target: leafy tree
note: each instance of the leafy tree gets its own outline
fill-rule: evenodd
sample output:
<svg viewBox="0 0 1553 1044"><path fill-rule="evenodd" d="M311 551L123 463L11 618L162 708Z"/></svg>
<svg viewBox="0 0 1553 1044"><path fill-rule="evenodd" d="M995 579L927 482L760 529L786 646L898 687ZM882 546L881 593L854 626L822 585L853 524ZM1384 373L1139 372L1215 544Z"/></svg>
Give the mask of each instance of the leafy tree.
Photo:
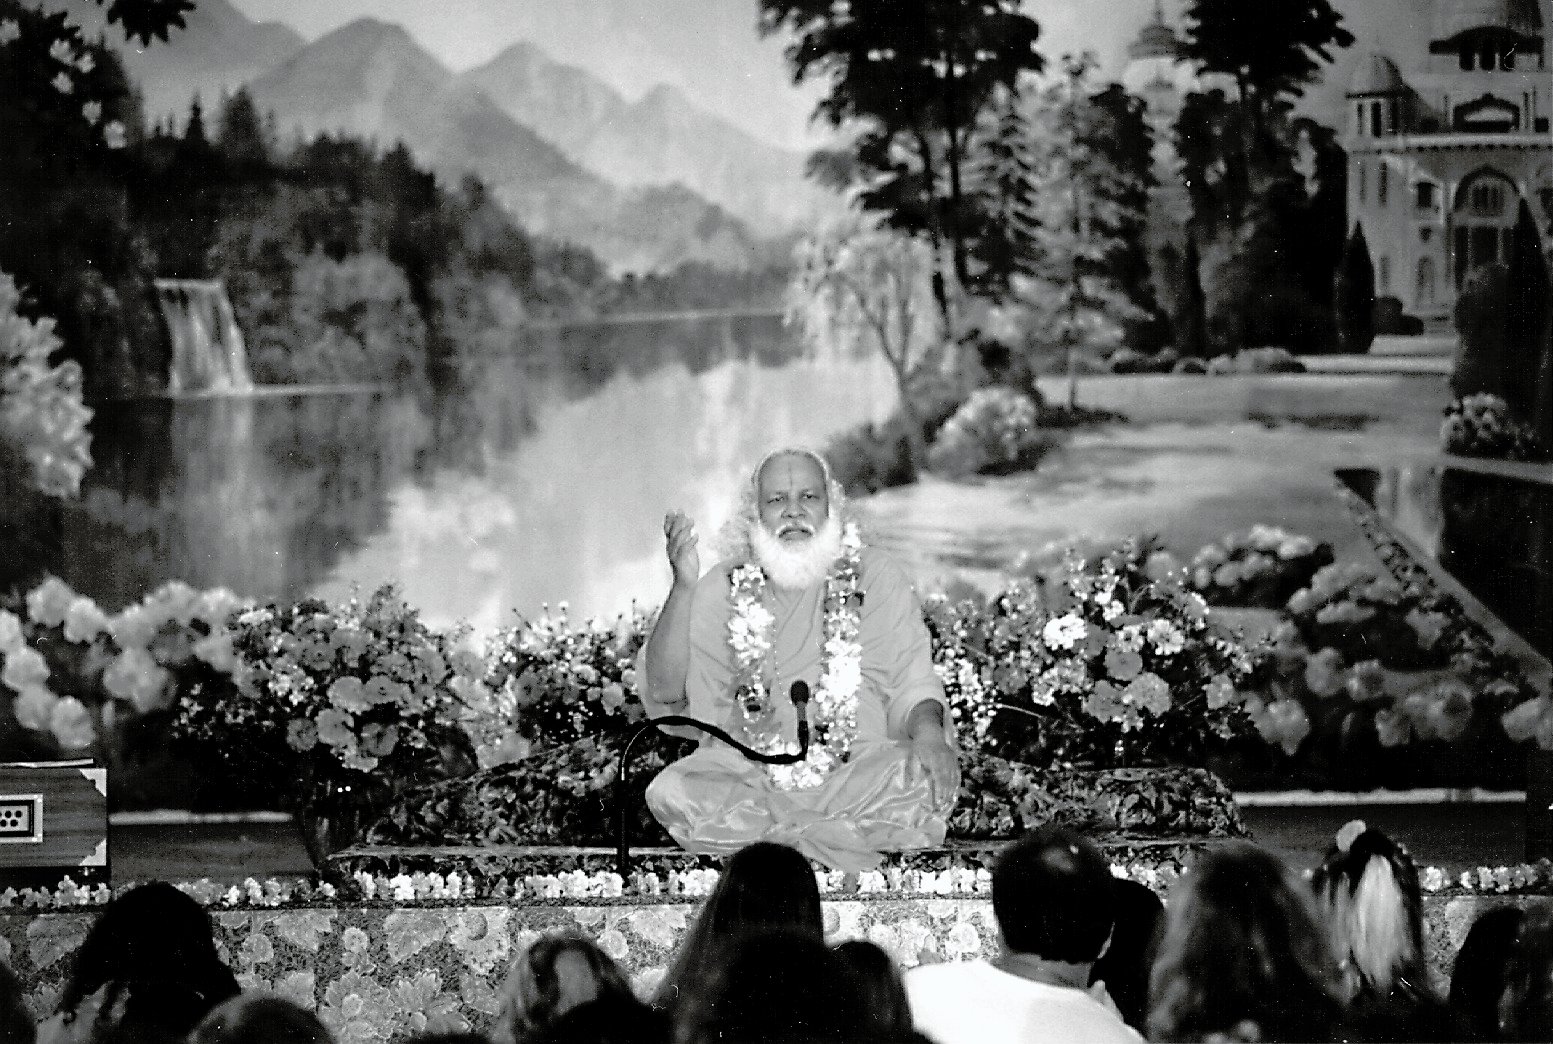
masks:
<svg viewBox="0 0 1553 1044"><path fill-rule="evenodd" d="M1332 63L1335 49L1348 47L1355 41L1329 0L1278 0L1268 3L1247 3L1242 0L1189 0L1185 10L1183 54L1204 72L1232 77L1247 118L1246 150L1249 156L1277 144L1267 136L1274 110L1299 94L1320 75L1323 66Z"/></svg>
<svg viewBox="0 0 1553 1044"><path fill-rule="evenodd" d="M850 350L871 345L886 361L896 382L906 423L911 468L918 469L926 463L925 419L919 404L918 385L938 361L936 340L931 329L933 259L927 245L869 216L852 214L807 236L797 247L795 269L788 291L788 314L812 348Z"/></svg>
<svg viewBox="0 0 1553 1044"><path fill-rule="evenodd" d="M947 333L950 328L949 277L966 287L972 280L969 231L979 224L965 184L968 143L979 118L1000 88L1013 89L1023 73L1040 71L1044 61L1033 49L1040 30L1035 20L1021 13L1018 0L760 0L760 28L763 33L789 32L794 40L786 52L797 84L816 79L827 81L830 89L817 105L816 116L836 127L853 127L858 134L850 150L864 208L881 213L892 227L927 238L933 248L935 294ZM945 272L940 253L947 247L951 267Z"/></svg>
<svg viewBox="0 0 1553 1044"><path fill-rule="evenodd" d="M1504 302L1504 348L1507 367L1505 397L1513 413L1522 421L1532 422L1536 413L1537 381L1542 361L1550 315L1553 311L1553 290L1538 228L1527 200L1520 199L1516 223L1512 231L1506 267L1506 294Z"/></svg>
<svg viewBox="0 0 1553 1044"><path fill-rule="evenodd" d="M1360 225L1355 223L1335 279L1335 311L1339 344L1344 353L1357 354L1368 352L1374 338L1375 273L1366 238Z"/></svg>

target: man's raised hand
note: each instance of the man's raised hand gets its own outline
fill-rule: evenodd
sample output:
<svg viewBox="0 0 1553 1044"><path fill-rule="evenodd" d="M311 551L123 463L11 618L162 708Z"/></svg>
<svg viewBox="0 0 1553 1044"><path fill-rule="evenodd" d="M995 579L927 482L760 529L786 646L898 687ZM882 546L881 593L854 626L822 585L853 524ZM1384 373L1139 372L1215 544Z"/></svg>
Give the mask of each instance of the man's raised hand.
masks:
<svg viewBox="0 0 1553 1044"><path fill-rule="evenodd" d="M673 575L674 586L686 589L693 588L700 576L700 561L697 547L698 539L693 522L681 511L675 510L666 515L664 525L667 554Z"/></svg>

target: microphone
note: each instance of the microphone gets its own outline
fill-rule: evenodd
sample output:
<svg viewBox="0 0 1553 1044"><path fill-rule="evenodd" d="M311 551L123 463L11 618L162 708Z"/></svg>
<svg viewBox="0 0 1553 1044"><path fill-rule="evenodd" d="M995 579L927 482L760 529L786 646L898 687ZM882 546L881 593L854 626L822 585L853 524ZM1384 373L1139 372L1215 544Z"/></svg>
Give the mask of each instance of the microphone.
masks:
<svg viewBox="0 0 1553 1044"><path fill-rule="evenodd" d="M810 742L807 708L810 697L810 688L804 680L796 680L791 687L789 695L795 709L797 734L800 755L806 754Z"/></svg>

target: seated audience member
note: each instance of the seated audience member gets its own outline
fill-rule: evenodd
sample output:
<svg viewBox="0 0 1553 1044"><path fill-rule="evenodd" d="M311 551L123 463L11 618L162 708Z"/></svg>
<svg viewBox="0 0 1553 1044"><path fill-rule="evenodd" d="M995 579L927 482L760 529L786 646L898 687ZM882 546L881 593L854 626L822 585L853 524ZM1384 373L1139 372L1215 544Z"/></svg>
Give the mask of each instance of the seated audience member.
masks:
<svg viewBox="0 0 1553 1044"><path fill-rule="evenodd" d="M1164 906L1158 896L1147 886L1127 879L1112 879L1113 907L1115 922L1109 945L1091 971L1091 985L1103 983L1104 988L1128 1025L1142 1033L1147 1011L1148 979L1156 933L1163 918Z"/></svg>
<svg viewBox="0 0 1553 1044"><path fill-rule="evenodd" d="M35 1033L35 1025L22 993L20 983L6 962L0 958L0 1041L9 1044L33 1044Z"/></svg>
<svg viewBox="0 0 1553 1044"><path fill-rule="evenodd" d="M55 1014L41 1024L37 1035L44 1044L85 1039L87 1027L99 1022L105 1027L124 1023L150 1036L165 1030L180 1038L187 1034L213 1006L239 993L235 977L216 952L211 920L198 902L163 881L134 888L114 898L102 909L76 954Z"/></svg>
<svg viewBox="0 0 1553 1044"><path fill-rule="evenodd" d="M950 962L914 968L904 978L916 1029L942 1044L1036 1044L1045 1040L1067 1044L1127 1044L1139 1040L1109 1002L1102 987L1089 987L1092 967L1105 948L1113 926L1111 874L1104 858L1090 841L1068 830L1048 825L1004 849L992 874L992 904L1002 937L1003 953L994 961Z"/></svg>
<svg viewBox="0 0 1553 1044"><path fill-rule="evenodd" d="M1385 834L1356 820L1344 826L1322 864L1315 870L1312 881L1338 960L1347 1008L1344 1023L1348 1038L1373 1042L1459 1040L1466 1030L1429 984L1423 945L1422 899L1416 867L1406 851Z"/></svg>
<svg viewBox="0 0 1553 1044"><path fill-rule="evenodd" d="M188 1037L188 1044L333 1044L332 1037L315 1014L284 998L268 994L252 993L230 998L211 1010Z"/></svg>
<svg viewBox="0 0 1553 1044"><path fill-rule="evenodd" d="M851 1042L872 1040L865 1023L861 990L846 964L820 940L794 932L749 933L713 952L705 973L675 1008L675 1040L680 1044L796 1044L803 1042Z"/></svg>
<svg viewBox="0 0 1553 1044"><path fill-rule="evenodd" d="M604 998L634 999L628 979L615 963L589 938L568 934L541 936L513 965L503 989L502 1005L492 1037L496 1044L523 1044L538 1039L565 1013L582 1004Z"/></svg>
<svg viewBox="0 0 1553 1044"><path fill-rule="evenodd" d="M728 859L715 886L678 948L652 999L655 1007L670 1011L681 996L693 990L697 976L708 968L709 955L746 933L774 930L796 932L817 941L823 940L823 923L819 893L811 863L790 846L759 841L740 850Z"/></svg>
<svg viewBox="0 0 1553 1044"><path fill-rule="evenodd" d="M1523 917L1523 911L1514 905L1488 910L1477 918L1455 957L1448 999L1470 1038L1481 1041L1499 1040L1499 1002L1505 991L1507 963Z"/></svg>
<svg viewBox="0 0 1553 1044"><path fill-rule="evenodd" d="M893 960L882 948L865 940L850 940L838 944L832 950L853 975L862 998L864 1015L870 1036L880 1039L905 1040L913 1034L914 1025L902 978Z"/></svg>
<svg viewBox="0 0 1553 1044"><path fill-rule="evenodd" d="M1526 909L1510 952L1506 970L1506 988L1500 1001L1499 1014L1500 1040L1521 1042L1553 1040L1553 905L1543 903Z"/></svg>
<svg viewBox="0 0 1553 1044"><path fill-rule="evenodd" d="M1240 1040L1289 1041L1331 1040L1343 1010L1337 964L1308 886L1276 857L1249 843L1234 843L1202 855L1173 889L1150 978L1149 1039L1165 1041Z"/></svg>
<svg viewBox="0 0 1553 1044"><path fill-rule="evenodd" d="M672 1028L668 1017L662 1012L634 999L613 996L581 1004L562 1015L537 1040L542 1044L669 1044Z"/></svg>

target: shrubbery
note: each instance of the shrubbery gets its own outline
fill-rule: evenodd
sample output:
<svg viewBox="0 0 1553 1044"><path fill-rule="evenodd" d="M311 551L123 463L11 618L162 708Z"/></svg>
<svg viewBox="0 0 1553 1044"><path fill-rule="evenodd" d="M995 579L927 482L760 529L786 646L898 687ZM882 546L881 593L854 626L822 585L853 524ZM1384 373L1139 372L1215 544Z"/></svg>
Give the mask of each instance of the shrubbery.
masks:
<svg viewBox="0 0 1553 1044"><path fill-rule="evenodd" d="M953 477L962 477L975 474L998 474L1033 467L1050 446L1050 439L1040 430L1038 405L1027 395L1009 388L996 386L977 390L956 410L939 431L930 451L929 462L934 471Z"/></svg>
<svg viewBox="0 0 1553 1044"><path fill-rule="evenodd" d="M1493 394L1480 393L1459 398L1447 407L1441 429L1442 448L1445 452L1459 455L1521 461L1546 460L1550 449L1540 442L1531 428L1513 417L1505 400Z"/></svg>

